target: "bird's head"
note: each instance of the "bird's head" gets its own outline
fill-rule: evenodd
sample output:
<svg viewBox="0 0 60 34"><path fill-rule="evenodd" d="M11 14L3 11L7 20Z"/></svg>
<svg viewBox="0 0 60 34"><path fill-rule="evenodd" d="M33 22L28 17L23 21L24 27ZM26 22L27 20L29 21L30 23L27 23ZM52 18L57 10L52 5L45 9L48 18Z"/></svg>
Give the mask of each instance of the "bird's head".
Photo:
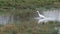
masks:
<svg viewBox="0 0 60 34"><path fill-rule="evenodd" d="M38 10L37 12L39 12Z"/></svg>

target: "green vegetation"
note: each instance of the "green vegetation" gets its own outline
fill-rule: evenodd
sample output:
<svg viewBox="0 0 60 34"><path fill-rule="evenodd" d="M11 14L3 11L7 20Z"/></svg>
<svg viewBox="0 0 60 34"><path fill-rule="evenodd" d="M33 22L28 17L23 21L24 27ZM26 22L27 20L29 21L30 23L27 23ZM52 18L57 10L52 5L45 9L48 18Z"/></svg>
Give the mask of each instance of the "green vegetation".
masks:
<svg viewBox="0 0 60 34"><path fill-rule="evenodd" d="M56 22L54 25L54 22L50 22L46 24L38 24L37 22L31 21L33 22L29 21L31 22L27 21L23 21L25 22L19 22L11 24L3 25L5 26L0 27L0 34L19 34L17 33L22 34L57 34L58 31L54 29L57 25L58 27L60 23ZM52 23L52 24L51 25L51 23Z"/></svg>
<svg viewBox="0 0 60 34"><path fill-rule="evenodd" d="M36 8L47 8L45 9L54 8L60 8L60 1L58 0L0 0L0 14L3 13L12 13L13 15L16 14L14 15L19 15L23 14L24 18L28 12L28 16L29 15L35 14L31 12L37 11L36 10Z"/></svg>
<svg viewBox="0 0 60 34"><path fill-rule="evenodd" d="M28 0L30 1L26 0L0 0L0 7L2 8L6 8L6 9L10 8L14 8L18 9L16 8L21 9L29 9L27 8L31 9L35 9L41 7L45 7L49 8L52 7L50 8L54 7L58 8L56 7L60 8L60 1L58 0Z"/></svg>
<svg viewBox="0 0 60 34"><path fill-rule="evenodd" d="M36 8L42 8L40 10L48 9L53 8L60 8L60 0L0 0L0 15L3 14L9 14L14 16L14 18L20 16L18 17L25 19L23 18L27 18L37 16L34 14L36 14L35 10L36 12ZM40 25L42 24L38 24L35 22L31 22L27 21L29 22L18 22L11 24L4 25L0 25L0 34L57 34L57 31L53 29L55 28L53 27L60 25L60 23L55 22L57 23L55 24L52 23L54 22L48 22L48 24L44 24Z"/></svg>
<svg viewBox="0 0 60 34"><path fill-rule="evenodd" d="M0 7L4 7L2 6L7 7L11 7L16 8L20 9L18 8L23 9L27 9L28 8L33 9L41 7L60 7L60 0L28 0L30 1L26 0L0 0Z"/></svg>

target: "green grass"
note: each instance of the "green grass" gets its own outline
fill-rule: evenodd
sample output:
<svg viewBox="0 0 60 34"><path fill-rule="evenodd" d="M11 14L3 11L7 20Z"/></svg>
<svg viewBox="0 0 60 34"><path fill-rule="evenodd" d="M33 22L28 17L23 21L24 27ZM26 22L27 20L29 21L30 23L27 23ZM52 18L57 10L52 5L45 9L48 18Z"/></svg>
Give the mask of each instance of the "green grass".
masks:
<svg viewBox="0 0 60 34"><path fill-rule="evenodd" d="M57 34L58 31L54 29L55 26L58 26L58 24L60 24L60 23L58 23L56 22L55 24L52 22L52 24L51 23L47 23L47 24L38 24L38 23L33 21L31 22L32 21L16 22L16 23L11 24L12 26L9 25L8 26L5 25L5 26L0 27L0 28L2 28L3 30L2 30L3 32L0 32L4 34L14 34L15 33L16 34L20 33L20 34ZM6 29L4 29L5 27ZM8 28L8 27L10 27ZM57 24L56 23L57 23ZM3 28L2 28L3 27ZM7 28L6 27L7 27ZM13 29L12 29L13 28Z"/></svg>

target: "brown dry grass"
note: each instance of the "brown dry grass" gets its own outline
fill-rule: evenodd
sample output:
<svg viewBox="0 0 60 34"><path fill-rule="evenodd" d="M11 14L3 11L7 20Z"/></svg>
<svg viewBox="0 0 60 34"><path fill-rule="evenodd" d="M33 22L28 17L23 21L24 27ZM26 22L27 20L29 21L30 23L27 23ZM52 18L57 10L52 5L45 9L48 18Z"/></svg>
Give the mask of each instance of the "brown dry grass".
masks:
<svg viewBox="0 0 60 34"><path fill-rule="evenodd" d="M4 34L5 31L10 30L17 30L16 26L14 25L9 24L7 25L2 26L4 27L0 27L0 34ZM13 32L11 33L13 34Z"/></svg>

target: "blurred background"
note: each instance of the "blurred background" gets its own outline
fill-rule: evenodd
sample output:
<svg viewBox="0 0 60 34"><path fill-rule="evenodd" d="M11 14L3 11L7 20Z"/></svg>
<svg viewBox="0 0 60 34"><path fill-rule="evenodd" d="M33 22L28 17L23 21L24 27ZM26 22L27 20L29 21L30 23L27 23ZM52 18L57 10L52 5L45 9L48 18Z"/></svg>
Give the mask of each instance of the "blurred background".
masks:
<svg viewBox="0 0 60 34"><path fill-rule="evenodd" d="M60 34L60 0L0 0L0 34ZM49 17L53 19L53 18L57 21L48 21L47 24L42 23L44 24L41 24L39 23L38 25L38 20L33 18L38 17L39 17L38 13L36 12L37 10L43 15L47 17Z"/></svg>

